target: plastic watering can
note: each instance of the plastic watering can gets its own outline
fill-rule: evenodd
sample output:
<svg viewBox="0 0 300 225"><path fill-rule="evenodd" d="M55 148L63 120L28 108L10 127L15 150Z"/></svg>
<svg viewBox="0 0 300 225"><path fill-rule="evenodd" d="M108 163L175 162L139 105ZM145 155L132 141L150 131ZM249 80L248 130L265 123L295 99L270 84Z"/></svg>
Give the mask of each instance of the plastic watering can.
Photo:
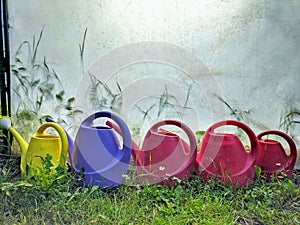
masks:
<svg viewBox="0 0 300 225"><path fill-rule="evenodd" d="M197 151L197 144L195 136L190 128L182 122L175 120L163 120L153 125L146 134L141 150L133 141L133 154L134 160L137 165L137 172L141 181L141 182L152 183L159 183L171 186L177 182L176 178L181 180L189 177L192 172L195 171L195 163ZM189 139L190 145L188 144L176 134L160 128L160 127L165 125L174 125L181 128L187 135ZM107 125L114 127L118 132L118 128L113 124L108 122Z"/></svg>
<svg viewBox="0 0 300 225"><path fill-rule="evenodd" d="M263 174L265 174L267 179L270 180L273 175L277 175L281 172L285 173L288 177L292 177L292 172L296 162L297 156L297 151L296 146L292 138L283 132L275 130L269 130L261 133L257 135L259 147L258 161L257 165L261 167ZM287 155L281 143L275 140L269 139L261 139L265 136L270 135L270 134L279 136L286 140L289 146L291 154Z"/></svg>
<svg viewBox="0 0 300 225"><path fill-rule="evenodd" d="M120 117L113 113L105 111L101 111L93 114L86 118L81 124L79 128L74 143L69 135L68 141L72 143L68 146L73 146L73 148L69 148L69 152L71 159L72 168L79 174L83 174L83 179L82 181L84 185L96 185L101 187L116 186L120 185L123 181L123 175L127 174L132 148L131 145L131 134L126 124ZM103 117L110 118L116 122L120 128L122 132L123 145L121 147L114 130L107 126L94 126L94 120Z"/></svg>
<svg viewBox="0 0 300 225"><path fill-rule="evenodd" d="M34 168L43 168L43 161L48 154L52 157L51 161L53 165L51 169L53 173L55 168L59 165L66 166L66 159L67 155L68 145L67 137L63 129L60 125L51 122L43 124L31 138L29 144L25 141L21 135L12 127L10 119L6 118L2 118L0 121L0 126L2 129L6 129L15 137L17 141L20 146L21 152L21 163L20 167L22 176L24 176L30 173L34 173ZM54 128L58 132L59 136L52 135L45 132L45 130L50 127Z"/></svg>
<svg viewBox="0 0 300 225"><path fill-rule="evenodd" d="M223 182L234 187L238 186L243 187L253 183L256 173L255 165L258 152L258 145L256 135L248 126L241 122L233 120L224 120L226 121L221 121L214 124L207 130L203 138L200 149L197 155L196 164L197 172L205 179L214 178L219 181ZM215 129L221 126L225 126L226 125L232 125L243 129L249 138L251 147L249 151L247 151L240 140L236 135L228 133L216 133Z"/></svg>

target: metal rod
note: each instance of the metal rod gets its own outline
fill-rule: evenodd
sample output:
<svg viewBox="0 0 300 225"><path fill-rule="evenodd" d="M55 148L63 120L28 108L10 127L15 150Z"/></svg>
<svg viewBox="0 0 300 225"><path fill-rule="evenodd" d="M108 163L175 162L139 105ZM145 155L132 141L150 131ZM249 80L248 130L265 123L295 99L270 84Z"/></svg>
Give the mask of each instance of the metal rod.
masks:
<svg viewBox="0 0 300 225"><path fill-rule="evenodd" d="M0 59L0 86L1 96L0 94L1 102L1 116L6 116L11 117L11 105L10 82L10 60L9 39L9 35L8 28L9 30L8 17L8 9L6 0L1 0L0 4L1 12L0 22L1 24L1 35L0 42L1 46ZM1 144L3 154L4 153L10 154L10 145L12 140L9 136L8 131L3 131L4 136Z"/></svg>
<svg viewBox="0 0 300 225"><path fill-rule="evenodd" d="M9 28L8 15L8 11L7 0L4 0L4 14L5 12L4 21L4 32L5 48L5 52L6 78L6 84L7 102L7 107L6 112L7 116L11 117L11 95L10 91L11 87L10 76L10 57L9 38Z"/></svg>

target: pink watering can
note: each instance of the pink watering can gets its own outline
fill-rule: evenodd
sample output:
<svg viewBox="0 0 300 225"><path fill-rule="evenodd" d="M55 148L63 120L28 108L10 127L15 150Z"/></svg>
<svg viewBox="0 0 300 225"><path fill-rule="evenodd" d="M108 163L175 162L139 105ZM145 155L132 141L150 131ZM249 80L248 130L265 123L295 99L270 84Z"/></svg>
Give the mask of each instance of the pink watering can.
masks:
<svg viewBox="0 0 300 225"><path fill-rule="evenodd" d="M113 113L105 111L101 111L91 115L82 122L76 136L74 143L68 134L69 146L69 153L71 160L72 168L79 174L83 174L83 185L96 185L101 187L116 186L120 185L123 181L123 176L127 174L132 149L131 142L131 134L126 124L120 117ZM94 126L93 123L95 119L105 117L110 118L116 122L120 128L122 132L123 145L121 147L116 134L112 128L105 126ZM52 120L48 118L47 121Z"/></svg>
<svg viewBox="0 0 300 225"><path fill-rule="evenodd" d="M133 157L137 167L137 172L142 183L159 183L171 186L177 182L177 178L181 180L189 177L192 172L195 171L195 162L197 151L197 144L195 136L190 128L182 122L174 120L163 120L153 125L146 134L141 150L133 141ZM190 145L188 144L176 134L160 128L160 127L165 125L174 125L181 128L187 135L189 139ZM114 124L107 122L107 125L111 126L118 130L118 129Z"/></svg>
<svg viewBox="0 0 300 225"><path fill-rule="evenodd" d="M258 152L258 145L256 135L248 126L241 122L233 120L224 120L216 123L209 128L204 135L199 153L197 154L196 165L197 172L205 179L214 178L229 185L244 187L252 183L255 177L256 173L255 165ZM249 151L247 151L240 140L236 135L228 133L216 133L214 129L226 125L233 125L243 129L248 136L250 140L251 147Z"/></svg>
<svg viewBox="0 0 300 225"><path fill-rule="evenodd" d="M292 177L292 172L296 162L297 156L297 151L296 146L292 138L283 132L275 130L269 130L261 133L257 136L258 140L259 148L258 161L257 165L261 167L262 173L266 175L267 180L270 180L273 175L277 176L281 173L285 173L288 177ZM287 155L282 145L278 141L270 139L262 139L263 137L269 135L277 135L285 139L289 146L291 154Z"/></svg>

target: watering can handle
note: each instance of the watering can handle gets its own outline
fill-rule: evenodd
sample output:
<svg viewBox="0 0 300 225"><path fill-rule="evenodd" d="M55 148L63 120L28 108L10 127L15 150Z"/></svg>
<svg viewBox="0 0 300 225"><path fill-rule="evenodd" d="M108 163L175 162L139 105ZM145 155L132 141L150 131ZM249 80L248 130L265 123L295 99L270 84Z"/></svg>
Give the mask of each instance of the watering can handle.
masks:
<svg viewBox="0 0 300 225"><path fill-rule="evenodd" d="M63 165L64 165L67 157L68 145L68 140L66 134L64 130L61 126L54 122L48 122L44 124L37 130L37 131L34 135L34 136L43 135L45 134L45 130L50 127L54 128L58 133L61 139L61 151L60 164Z"/></svg>
<svg viewBox="0 0 300 225"><path fill-rule="evenodd" d="M72 161L72 159L74 148L74 142L72 138L64 128L68 141L68 150L71 161ZM47 121L45 122L53 122L57 123L56 121L51 118L47 117L45 120ZM72 162L71 163L72 165Z"/></svg>
<svg viewBox="0 0 300 225"><path fill-rule="evenodd" d="M196 138L192 130L185 124L179 121L175 120L165 120L158 122L151 127L150 130L153 132L157 132L157 131L160 126L169 125L174 125L184 130L187 135L189 139L190 145L190 150L189 154L193 154L197 153L197 143Z"/></svg>
<svg viewBox="0 0 300 225"><path fill-rule="evenodd" d="M256 158L258 154L258 145L257 138L255 134L250 127L243 123L239 121L235 120L223 120L225 121L221 121L214 124L207 130L212 133L213 133L215 129L221 126L230 125L236 126L240 128L245 131L249 138L251 146L251 149L249 153Z"/></svg>
<svg viewBox="0 0 300 225"><path fill-rule="evenodd" d="M281 137L286 140L290 148L290 152L289 159L287 163L290 164L294 164L296 162L297 156L297 148L294 141L293 140L290 136L283 132L276 130L269 130L262 132L257 136L258 140L262 140L262 137L270 134L277 135Z"/></svg>
<svg viewBox="0 0 300 225"><path fill-rule="evenodd" d="M121 131L121 135L123 139L123 145L122 149L126 148L128 149L132 149L131 136L130 131L123 119L117 115L111 112L105 111L101 111L99 112L95 112L97 113L91 115L85 119L82 123L82 125L90 127L93 126L93 121L98 118L105 117L110 118L117 123Z"/></svg>
<svg viewBox="0 0 300 225"><path fill-rule="evenodd" d="M110 121L106 121L106 125L112 128L119 134L122 136L122 132L118 125L117 125L114 123ZM140 149L136 142L132 139L132 148L133 152L132 153L134 157L135 159L136 157L136 152L139 151L140 151Z"/></svg>

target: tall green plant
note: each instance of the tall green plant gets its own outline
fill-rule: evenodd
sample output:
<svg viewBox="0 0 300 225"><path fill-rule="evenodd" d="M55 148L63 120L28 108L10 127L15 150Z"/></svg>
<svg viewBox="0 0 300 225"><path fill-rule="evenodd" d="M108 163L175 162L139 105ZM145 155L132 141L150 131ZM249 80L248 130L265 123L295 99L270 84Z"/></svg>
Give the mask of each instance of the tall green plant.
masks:
<svg viewBox="0 0 300 225"><path fill-rule="evenodd" d="M91 105L97 110L109 109L115 112L120 112L122 105L122 90L120 85L116 79L117 91L116 93L107 83L106 83L100 80L94 75L90 73L89 72L90 83L88 93L88 99ZM86 27L83 37L82 42L79 46L80 55L80 59L82 74L85 75L84 56L85 45L87 34L87 29Z"/></svg>
<svg viewBox="0 0 300 225"><path fill-rule="evenodd" d="M190 109L188 105L189 98L190 94L190 87L188 90L183 104L178 100L176 96L169 93L167 85L165 85L163 92L159 95L154 96L150 96L145 100L147 100L146 105L142 103L135 103L133 109L137 110L133 113L135 114L134 120L134 124L131 125L133 132L133 136L137 137L141 137L144 131L141 128L141 124L145 123L149 123L151 124L160 120L169 119L179 119L183 117L186 111Z"/></svg>
<svg viewBox="0 0 300 225"><path fill-rule="evenodd" d="M92 105L99 110L100 109L109 109L115 112L120 112L122 105L122 90L120 85L117 80L116 83L118 91L114 92L111 87L107 84L98 79L94 75L90 74L90 83L89 96L89 100Z"/></svg>
<svg viewBox="0 0 300 225"><path fill-rule="evenodd" d="M20 101L17 112L24 111L31 111L33 114L38 115L40 111L42 105L45 100L53 99L54 94L55 90L55 85L59 85L60 88L62 88L61 82L54 69L50 68L47 63L45 56L42 61L39 61L37 57L38 55L38 48L39 48L43 33L43 29L42 29L37 39L34 35L32 43L25 41L20 45L16 53L15 64L11 65L13 74L17 80L17 85L12 89ZM22 59L22 56L24 56L24 48L27 53L27 60Z"/></svg>
<svg viewBox="0 0 300 225"><path fill-rule="evenodd" d="M215 95L220 101L226 105L226 106L230 111L230 115L235 117L238 121L240 121L244 120L244 116L251 113L251 111L249 110L240 110L236 108L234 108L224 99L219 96Z"/></svg>
<svg viewBox="0 0 300 225"><path fill-rule="evenodd" d="M293 135L292 133L298 124L299 127L300 123L300 110L296 108L291 110L287 113L287 114L281 117L281 122L280 126L284 129L285 129L286 133L290 134L292 137Z"/></svg>
<svg viewBox="0 0 300 225"><path fill-rule="evenodd" d="M189 96L189 91L188 91L186 99L184 105L181 105L176 97L168 92L168 88L166 84L164 90L164 92L160 95L151 97L154 101L154 103L149 106L150 107L145 108L138 104L135 104L134 107L143 115L142 117L142 121L145 121L147 118L150 122L151 121L155 119L164 119L172 117L174 118L183 116L185 108L186 109L190 109L187 105L188 100Z"/></svg>
<svg viewBox="0 0 300 225"><path fill-rule="evenodd" d="M60 80L54 69L50 68L45 57L42 60L38 60L38 51L43 34L44 29L42 29L37 38L34 34L32 42L26 41L21 43L15 54L15 61L11 68L12 74L16 81L13 89L15 100L14 102L18 102L17 108L16 108L14 124L21 132L30 133L42 122L43 116L41 112L42 106L45 101L52 100L55 95L56 87L62 88Z"/></svg>
<svg viewBox="0 0 300 225"><path fill-rule="evenodd" d="M15 53L15 61L11 68L13 76L15 79L15 84L13 87L13 91L15 95L15 102L18 102L14 116L14 126L28 139L30 135L34 132L41 123L44 122L44 118L50 115L43 113L43 106L53 106L52 112L54 111L59 114L59 118L62 117L61 121L65 122L64 117L74 118L80 111L72 106L76 98L72 97L65 99L65 93L59 77L54 69L49 66L45 57L39 60L38 53L44 31L44 27L36 38L34 34L32 42L26 41L22 42Z"/></svg>

